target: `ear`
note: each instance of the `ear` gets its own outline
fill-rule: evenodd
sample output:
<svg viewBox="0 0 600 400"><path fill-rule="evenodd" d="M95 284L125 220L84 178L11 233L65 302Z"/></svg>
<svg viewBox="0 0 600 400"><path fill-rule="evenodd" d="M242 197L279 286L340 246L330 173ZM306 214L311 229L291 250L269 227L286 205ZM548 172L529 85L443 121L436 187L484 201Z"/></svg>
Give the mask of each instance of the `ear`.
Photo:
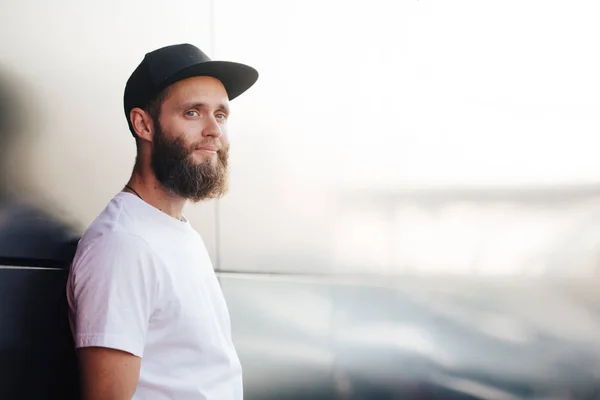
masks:
<svg viewBox="0 0 600 400"><path fill-rule="evenodd" d="M133 108L130 112L130 120L133 128L136 134L140 139L152 142L153 138L153 123L148 113L140 108Z"/></svg>

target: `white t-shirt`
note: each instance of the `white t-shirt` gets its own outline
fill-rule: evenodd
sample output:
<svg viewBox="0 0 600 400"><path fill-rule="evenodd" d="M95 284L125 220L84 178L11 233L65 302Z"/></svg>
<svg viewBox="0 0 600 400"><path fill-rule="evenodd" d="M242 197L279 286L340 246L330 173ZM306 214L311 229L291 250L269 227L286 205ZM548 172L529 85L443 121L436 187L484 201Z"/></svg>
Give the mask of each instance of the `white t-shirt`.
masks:
<svg viewBox="0 0 600 400"><path fill-rule="evenodd" d="M104 210L93 222L80 240L70 273L67 288L70 311L70 319L76 347L98 346L123 350L142 358L139 383L133 399L140 400L161 400L165 399L188 400L242 400L242 368L232 342L228 310L203 241L187 220L181 221L171 217L129 193L120 192L112 199Z"/></svg>

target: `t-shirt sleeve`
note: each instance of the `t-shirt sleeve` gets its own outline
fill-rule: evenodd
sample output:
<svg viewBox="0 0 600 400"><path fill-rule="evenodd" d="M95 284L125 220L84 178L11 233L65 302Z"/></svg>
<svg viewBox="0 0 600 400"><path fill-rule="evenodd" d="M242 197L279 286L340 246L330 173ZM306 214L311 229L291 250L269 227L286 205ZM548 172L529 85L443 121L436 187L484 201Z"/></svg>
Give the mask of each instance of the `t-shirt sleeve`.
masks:
<svg viewBox="0 0 600 400"><path fill-rule="evenodd" d="M69 302L75 347L105 347L125 351L142 358L149 321L156 304L159 293L159 261L144 240L132 235L123 233L110 233L94 240L75 258L69 281Z"/></svg>

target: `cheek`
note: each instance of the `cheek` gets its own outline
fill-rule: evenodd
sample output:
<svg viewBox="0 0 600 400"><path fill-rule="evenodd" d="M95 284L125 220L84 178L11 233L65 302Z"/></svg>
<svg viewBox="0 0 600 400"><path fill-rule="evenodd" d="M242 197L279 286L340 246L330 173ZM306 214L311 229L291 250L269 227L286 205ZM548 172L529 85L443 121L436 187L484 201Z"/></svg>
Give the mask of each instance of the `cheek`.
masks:
<svg viewBox="0 0 600 400"><path fill-rule="evenodd" d="M175 119L170 121L168 126L165 126L169 131L174 138L183 136L186 143L190 144L201 140L202 136L202 131L203 127L202 124L196 121L189 121L181 119Z"/></svg>
<svg viewBox="0 0 600 400"><path fill-rule="evenodd" d="M186 133L190 128L186 126L185 121L178 120L177 118L169 118L161 117L161 124L163 132L169 137L173 139L179 137L182 133Z"/></svg>
<svg viewBox="0 0 600 400"><path fill-rule="evenodd" d="M228 131L226 126L222 126L221 129L221 135L220 139L223 146L228 146L230 142L229 139Z"/></svg>

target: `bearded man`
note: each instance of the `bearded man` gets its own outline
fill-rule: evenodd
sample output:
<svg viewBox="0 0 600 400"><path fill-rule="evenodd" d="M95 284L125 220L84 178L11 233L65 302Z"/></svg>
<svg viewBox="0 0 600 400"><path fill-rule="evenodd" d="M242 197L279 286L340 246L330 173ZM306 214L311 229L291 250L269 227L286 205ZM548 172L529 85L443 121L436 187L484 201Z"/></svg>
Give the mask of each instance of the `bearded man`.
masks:
<svg viewBox="0 0 600 400"><path fill-rule="evenodd" d="M136 163L130 179L121 192L117 193L89 227L79 242L70 272L67 289L71 327L78 356L83 400L161 399L226 399L239 400L243 399L241 366L232 341L228 310L203 241L182 213L187 201L196 202L223 197L227 188L228 134L229 102L252 86L259 77L254 68L238 63L212 60L198 48L189 44L179 44L158 49L148 53L127 81L124 96L124 111L137 148Z"/></svg>

